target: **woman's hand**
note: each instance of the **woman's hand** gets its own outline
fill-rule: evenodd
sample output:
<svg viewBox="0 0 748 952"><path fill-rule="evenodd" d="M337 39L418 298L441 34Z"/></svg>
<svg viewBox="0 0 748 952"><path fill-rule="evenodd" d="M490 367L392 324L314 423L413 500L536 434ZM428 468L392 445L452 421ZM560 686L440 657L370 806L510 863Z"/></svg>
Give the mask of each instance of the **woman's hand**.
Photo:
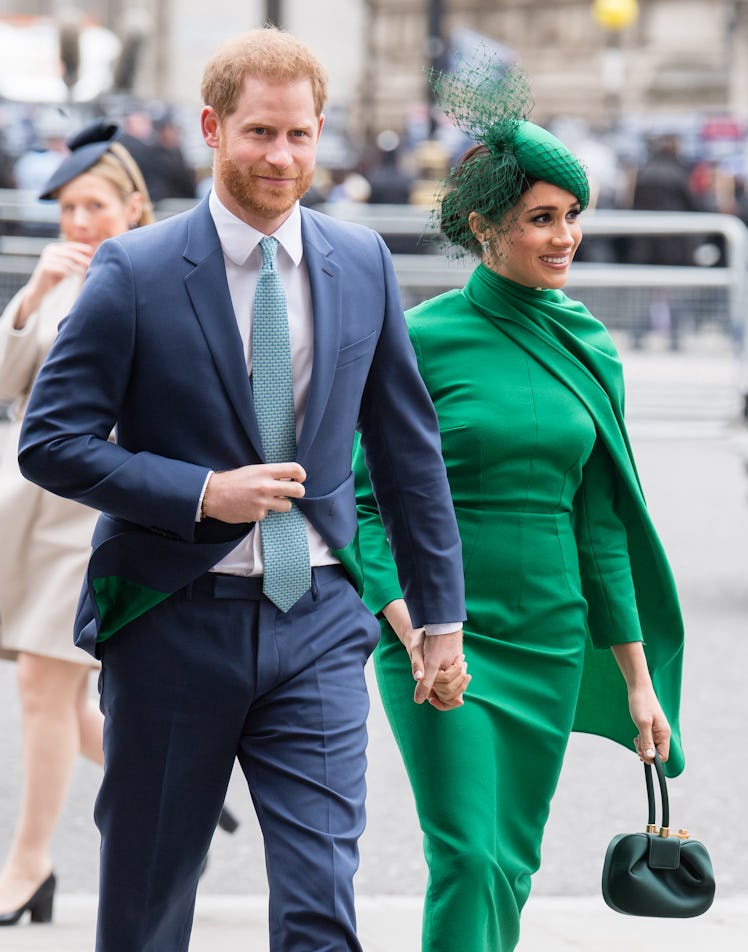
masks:
<svg viewBox="0 0 748 952"><path fill-rule="evenodd" d="M73 274L85 274L93 255L93 249L90 245L79 242L60 241L49 244L43 250L19 304L13 327L18 330L24 327L30 315L36 310L47 293L62 280Z"/></svg>
<svg viewBox="0 0 748 952"><path fill-rule="evenodd" d="M633 741L641 761L648 763L653 763L655 748L663 762L668 759L671 733L671 729L650 682L649 687L637 687L629 690L629 709L633 720L639 732Z"/></svg>
<svg viewBox="0 0 748 952"><path fill-rule="evenodd" d="M383 609L383 613L387 621L407 651L411 662L411 666L414 679L419 680L423 678L424 665L423 652L423 645L425 633L423 628L413 629L410 616L405 601L401 598L388 603Z"/></svg>
<svg viewBox="0 0 748 952"><path fill-rule="evenodd" d="M668 759L671 733L671 728L656 696L641 642L631 642L612 646L612 650L627 685L630 715L639 732L633 742L641 760L652 764L656 750L663 762Z"/></svg>
<svg viewBox="0 0 748 952"><path fill-rule="evenodd" d="M416 703L427 701L439 710L448 710L462 705L464 692L471 678L467 673L467 666L461 650L462 630L451 635L438 635L426 636L423 628L414 629L405 601L398 598L383 608L383 614L408 653L416 686L414 696ZM439 654L443 656L443 649L452 647L453 651L447 651L448 660L439 662L437 669L432 675L429 657L436 646L440 649ZM427 669L433 682L428 686Z"/></svg>

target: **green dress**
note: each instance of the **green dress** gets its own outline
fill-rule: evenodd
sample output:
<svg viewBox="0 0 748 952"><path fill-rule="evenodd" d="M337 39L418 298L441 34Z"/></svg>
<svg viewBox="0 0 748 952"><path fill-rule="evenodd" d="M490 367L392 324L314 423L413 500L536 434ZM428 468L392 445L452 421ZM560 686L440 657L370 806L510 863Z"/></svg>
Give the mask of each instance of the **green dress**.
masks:
<svg viewBox="0 0 748 952"><path fill-rule="evenodd" d="M430 300L407 313L412 341L439 418L443 450L462 541L468 614L463 640L472 680L463 708L445 713L412 703L413 683L407 653L386 624L374 659L382 699L413 787L429 872L423 927L423 952L507 952L518 944L520 912L540 861L540 843L571 729L603 733L631 747L636 730L629 716L625 683L608 648L612 644L644 639L654 683L674 731L669 773L682 769L678 722L682 625L671 574L646 511L623 425L621 368L607 332L584 308L558 291L538 291L518 286L480 265L464 288ZM359 448L356 461L360 519L358 542L364 599L375 613L401 593Z"/></svg>

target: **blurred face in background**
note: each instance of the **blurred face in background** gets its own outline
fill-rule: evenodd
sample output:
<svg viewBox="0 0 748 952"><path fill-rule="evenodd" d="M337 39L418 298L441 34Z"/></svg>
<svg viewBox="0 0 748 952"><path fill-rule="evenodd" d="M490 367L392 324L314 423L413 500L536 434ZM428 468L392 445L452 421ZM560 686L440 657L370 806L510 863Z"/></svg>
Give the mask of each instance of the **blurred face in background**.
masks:
<svg viewBox="0 0 748 952"><path fill-rule="evenodd" d="M90 173L83 173L60 188L58 195L61 231L65 240L78 242L90 245L94 251L101 242L108 238L114 237L128 230L138 223L142 205L142 198L137 191L124 200L113 184L100 176Z"/></svg>

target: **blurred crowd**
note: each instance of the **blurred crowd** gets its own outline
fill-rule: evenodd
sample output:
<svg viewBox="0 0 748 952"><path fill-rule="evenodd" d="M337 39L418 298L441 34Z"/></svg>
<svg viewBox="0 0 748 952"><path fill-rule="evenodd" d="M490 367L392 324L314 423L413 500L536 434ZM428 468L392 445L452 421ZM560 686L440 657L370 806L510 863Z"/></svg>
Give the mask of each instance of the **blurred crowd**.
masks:
<svg viewBox="0 0 748 952"><path fill-rule="evenodd" d="M119 123L123 131L121 140L142 169L154 202L169 198L195 198L197 193L197 165L183 149L183 122L174 109L160 101L144 104L131 102L117 106L108 111L107 117ZM71 116L56 107L6 103L0 105L0 187L38 191L54 169L67 154L66 139L93 116L89 113Z"/></svg>
<svg viewBox="0 0 748 952"><path fill-rule="evenodd" d="M546 123L582 159L593 186L593 205L599 208L704 211L734 214L748 224L748 198L746 191L744 131L731 129L733 140L722 156L706 136L694 136L693 128L645 130L621 128L616 135L596 133L579 120L566 118ZM372 141L357 149L346 136L343 122L339 118L325 127L328 149L322 149L315 182L305 200L310 205L336 202L431 205L442 181L470 141L445 123L409 121L402 130L385 129ZM108 118L122 125L122 141L140 165L155 205L173 199L198 199L207 192L211 182L210 153L201 140L198 116L164 103L115 100L97 105ZM0 102L0 187L36 191L66 153L65 139L94 115L68 115L58 107ZM584 253L598 260L624 260L680 264L717 264L720 251L673 238L668 249L659 241L656 248L633 244L624 251L588 242Z"/></svg>

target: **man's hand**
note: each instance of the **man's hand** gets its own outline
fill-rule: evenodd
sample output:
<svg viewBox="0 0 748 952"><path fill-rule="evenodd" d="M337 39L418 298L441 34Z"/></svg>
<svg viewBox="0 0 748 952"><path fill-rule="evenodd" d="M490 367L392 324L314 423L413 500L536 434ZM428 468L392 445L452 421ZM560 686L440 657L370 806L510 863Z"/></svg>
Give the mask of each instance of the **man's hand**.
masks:
<svg viewBox="0 0 748 952"><path fill-rule="evenodd" d="M415 654L411 655L415 676L418 682L414 694L414 701L418 704L428 700L441 710L460 705L462 701L461 695L469 680L466 670L462 648L462 627L454 632L442 635L424 636L421 644L422 656L422 666L419 671ZM443 699L438 695L443 691Z"/></svg>
<svg viewBox="0 0 748 952"><path fill-rule="evenodd" d="M269 511L288 512L291 508L291 500L302 498L306 492L302 484L306 478L306 472L297 462L250 465L233 470L213 473L209 479L203 499L203 514L226 523L235 524L262 521Z"/></svg>
<svg viewBox="0 0 748 952"><path fill-rule="evenodd" d="M444 670L440 670L436 676L431 694L427 699L430 704L439 710L449 710L464 705L463 695L471 680L471 676L467 672L467 664L464 655L458 655L451 666Z"/></svg>

